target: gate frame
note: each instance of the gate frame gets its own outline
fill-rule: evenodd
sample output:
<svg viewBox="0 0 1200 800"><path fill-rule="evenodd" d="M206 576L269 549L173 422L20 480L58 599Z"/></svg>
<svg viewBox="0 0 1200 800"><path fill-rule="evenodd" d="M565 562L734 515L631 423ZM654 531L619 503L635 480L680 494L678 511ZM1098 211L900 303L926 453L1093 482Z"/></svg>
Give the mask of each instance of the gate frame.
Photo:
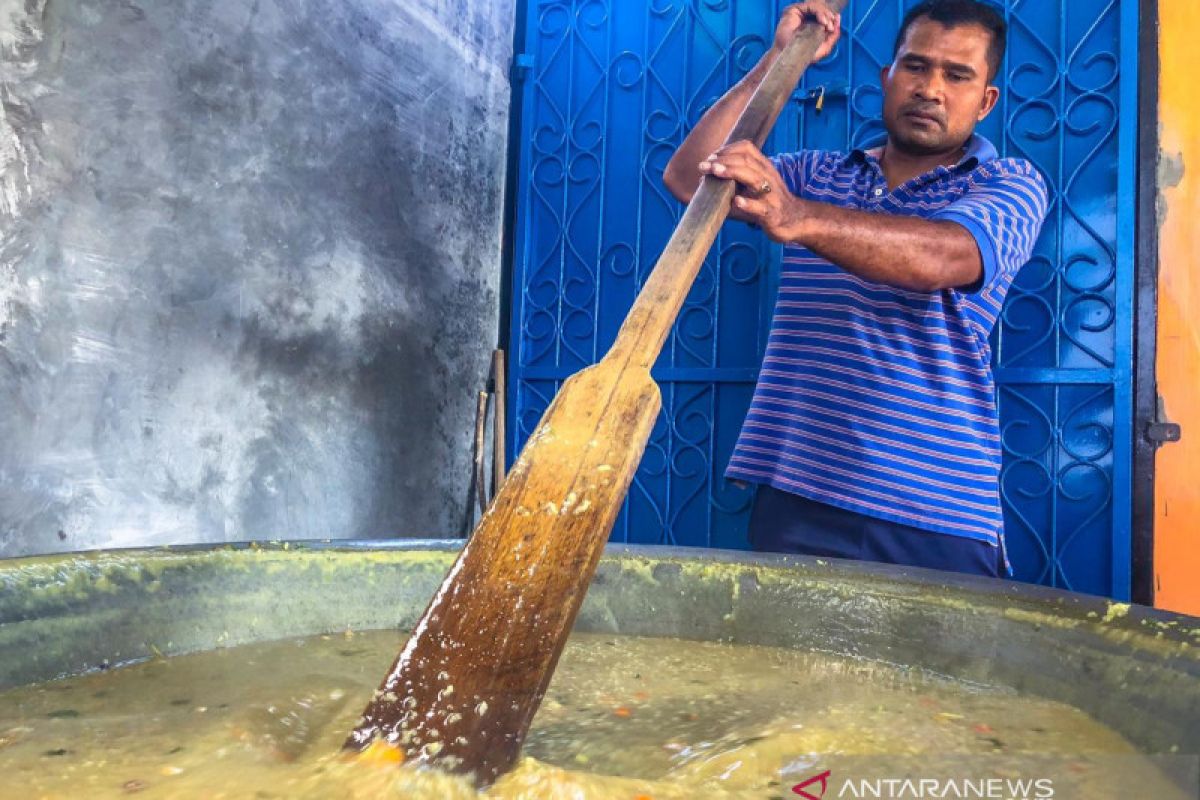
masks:
<svg viewBox="0 0 1200 800"><path fill-rule="evenodd" d="M1138 125L1135 230L1135 271L1133 377L1134 407L1131 515L1132 561L1131 565L1132 599L1135 603L1152 606L1155 600L1154 559L1156 445L1148 436L1149 426L1157 420L1157 363L1159 247L1157 163L1159 156L1159 85L1160 71L1159 0L1139 0L1138 71Z"/></svg>

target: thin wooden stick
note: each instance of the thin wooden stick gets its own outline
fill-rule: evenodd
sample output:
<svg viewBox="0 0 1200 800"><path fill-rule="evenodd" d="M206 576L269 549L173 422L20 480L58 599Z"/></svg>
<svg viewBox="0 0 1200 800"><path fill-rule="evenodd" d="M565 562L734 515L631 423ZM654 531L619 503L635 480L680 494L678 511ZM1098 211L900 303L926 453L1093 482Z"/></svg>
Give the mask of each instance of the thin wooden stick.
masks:
<svg viewBox="0 0 1200 800"><path fill-rule="evenodd" d="M497 349L493 352L492 367L492 390L494 395L493 444L493 494L498 493L504 481L506 468L505 461L506 433L506 365L505 350Z"/></svg>
<svg viewBox="0 0 1200 800"><path fill-rule="evenodd" d="M476 500L481 514L486 512L488 497L488 490L485 479L484 451L488 401L488 393L480 391L477 396L477 404L473 451L473 477Z"/></svg>

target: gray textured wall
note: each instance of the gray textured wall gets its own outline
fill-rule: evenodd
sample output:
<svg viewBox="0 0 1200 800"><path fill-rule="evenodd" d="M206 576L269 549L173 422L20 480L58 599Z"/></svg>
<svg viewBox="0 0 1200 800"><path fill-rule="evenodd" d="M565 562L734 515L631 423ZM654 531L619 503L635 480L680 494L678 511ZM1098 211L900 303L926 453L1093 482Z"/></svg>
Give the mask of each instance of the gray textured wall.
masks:
<svg viewBox="0 0 1200 800"><path fill-rule="evenodd" d="M496 339L502 203L513 13L510 0L0 0L0 555L113 546L272 537L455 535L463 518L474 402Z"/></svg>

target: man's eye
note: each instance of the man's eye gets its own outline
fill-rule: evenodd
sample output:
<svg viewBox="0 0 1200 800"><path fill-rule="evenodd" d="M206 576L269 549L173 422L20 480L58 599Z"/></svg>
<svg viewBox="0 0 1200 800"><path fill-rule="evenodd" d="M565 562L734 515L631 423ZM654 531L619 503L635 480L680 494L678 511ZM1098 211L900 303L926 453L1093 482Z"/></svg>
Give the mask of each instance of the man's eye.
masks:
<svg viewBox="0 0 1200 800"><path fill-rule="evenodd" d="M967 76L961 73L951 73L949 77L952 81L957 82L963 82L968 80Z"/></svg>
<svg viewBox="0 0 1200 800"><path fill-rule="evenodd" d="M909 63L907 66L908 71L913 72L923 72L925 68L923 65L913 63Z"/></svg>

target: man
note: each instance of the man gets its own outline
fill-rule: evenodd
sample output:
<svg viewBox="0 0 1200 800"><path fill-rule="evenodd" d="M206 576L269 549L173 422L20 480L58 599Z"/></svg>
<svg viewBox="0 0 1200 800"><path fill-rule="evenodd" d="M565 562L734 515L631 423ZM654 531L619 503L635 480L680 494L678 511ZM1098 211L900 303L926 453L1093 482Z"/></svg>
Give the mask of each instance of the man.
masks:
<svg viewBox="0 0 1200 800"><path fill-rule="evenodd" d="M913 8L902 23L892 64L881 70L887 139L875 148L844 153L806 151L767 158L749 142L720 146L783 46L805 25L818 24L826 33L817 58L828 56L840 34L840 20L821 2L801 2L784 11L772 48L752 71L705 115L668 164L663 180L675 196L686 203L704 175L739 183L731 215L760 227L773 240L785 244L779 294L767 350L750 410L728 468L728 478L759 484L749 532L755 549L881 561L994 576L1011 574L1004 547L999 487L1001 452L989 339L1010 282L1032 254L1048 206L1045 182L1028 161L998 158L994 146L973 130L993 110L1000 93L993 83L1004 57L1006 28L1003 18L978 0L928 0Z"/></svg>

